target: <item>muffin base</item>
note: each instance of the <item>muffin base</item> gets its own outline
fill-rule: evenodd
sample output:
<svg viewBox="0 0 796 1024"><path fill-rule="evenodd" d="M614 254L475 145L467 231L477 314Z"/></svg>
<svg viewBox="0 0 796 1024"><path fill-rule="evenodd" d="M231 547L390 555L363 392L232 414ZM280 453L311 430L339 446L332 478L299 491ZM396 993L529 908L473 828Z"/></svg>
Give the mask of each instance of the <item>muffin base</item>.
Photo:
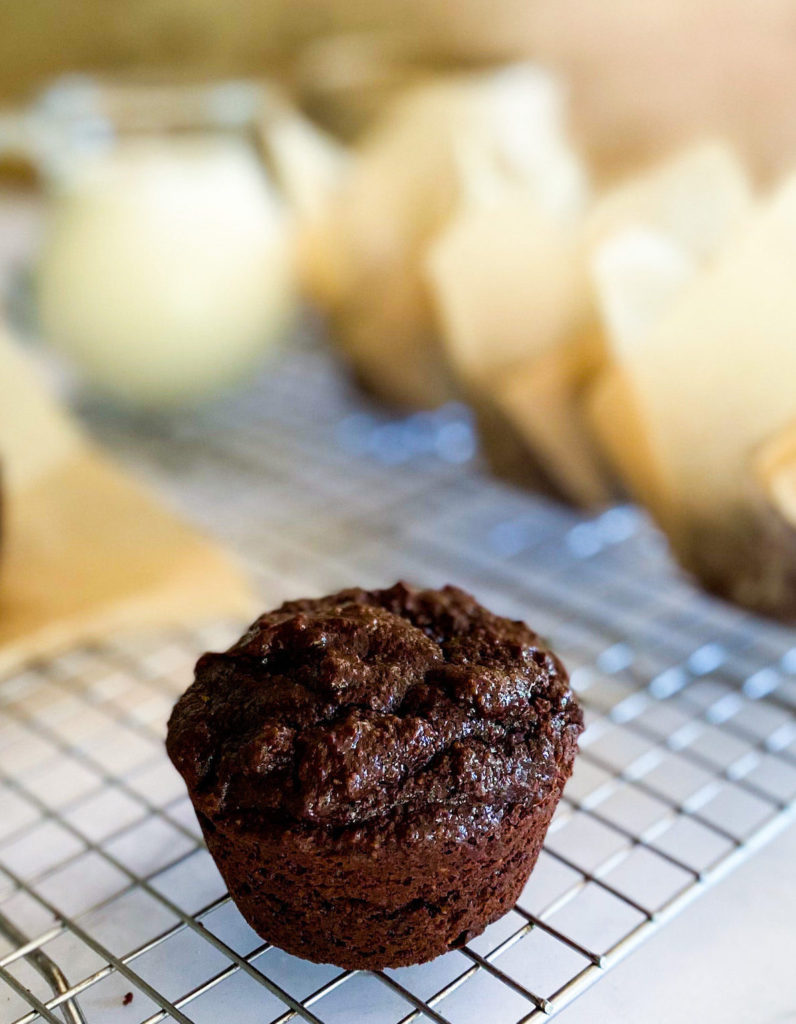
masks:
<svg viewBox="0 0 796 1024"><path fill-rule="evenodd" d="M259 833L216 825L199 816L206 841L234 901L251 927L265 940L299 957L348 969L380 969L424 962L465 944L509 910L517 900L537 860L565 780L561 779L543 799L529 808L516 806L505 814L495 832L464 841L449 840L430 844L418 839L390 842L390 850L373 842L351 842L351 836L327 836L316 845L314 837L291 828L269 828Z"/></svg>

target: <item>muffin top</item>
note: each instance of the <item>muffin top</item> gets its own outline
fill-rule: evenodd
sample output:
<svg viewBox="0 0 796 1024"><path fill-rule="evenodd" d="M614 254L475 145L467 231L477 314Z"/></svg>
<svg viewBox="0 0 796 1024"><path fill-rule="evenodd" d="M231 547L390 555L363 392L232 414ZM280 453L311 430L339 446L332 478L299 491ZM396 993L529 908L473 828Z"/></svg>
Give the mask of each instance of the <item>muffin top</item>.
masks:
<svg viewBox="0 0 796 1024"><path fill-rule="evenodd" d="M495 616L457 587L426 591L400 583L386 590L349 589L327 597L289 602L261 616L228 652L203 654L196 667L195 681L178 702L169 721L167 749L185 780L197 810L211 820L235 817L253 827L275 823L327 829L398 819L415 823L440 819L489 818L503 809L544 797L556 780L564 746L571 748L583 724L562 664L524 623Z"/></svg>

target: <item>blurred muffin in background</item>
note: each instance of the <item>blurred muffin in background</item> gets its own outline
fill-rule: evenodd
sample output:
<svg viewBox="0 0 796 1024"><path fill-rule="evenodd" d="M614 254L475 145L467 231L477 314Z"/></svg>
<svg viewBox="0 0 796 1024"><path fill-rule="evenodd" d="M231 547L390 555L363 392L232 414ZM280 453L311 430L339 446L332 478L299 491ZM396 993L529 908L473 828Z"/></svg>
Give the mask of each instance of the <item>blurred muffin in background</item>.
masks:
<svg viewBox="0 0 796 1024"><path fill-rule="evenodd" d="M588 190L585 170L567 142L560 90L551 78L533 65L516 65L485 72L440 77L401 93L353 149L350 165L330 203L324 233L317 238L315 266L324 266L325 293L317 297L331 309L336 334L359 376L371 390L392 401L418 406L438 405L461 389L442 339L426 270L430 244L453 221L473 215L462 230L480 232L475 222L480 214L494 219L506 191L522 197L526 214L526 241L541 233L537 248L559 250L559 262L565 259L567 236L585 206ZM454 242L448 256L438 253L438 270L447 280L450 261L464 272L487 273L497 250L477 254L478 271L465 248ZM475 310L458 308L450 313L462 324L462 359L471 373L482 360L477 326L470 326ZM529 344L528 332L520 327L512 336L493 339L503 350L493 354L496 362L511 360L513 349ZM567 300L564 293L547 303L550 317L557 319ZM508 272L515 255L500 264ZM511 310L504 311L503 324L511 321Z"/></svg>

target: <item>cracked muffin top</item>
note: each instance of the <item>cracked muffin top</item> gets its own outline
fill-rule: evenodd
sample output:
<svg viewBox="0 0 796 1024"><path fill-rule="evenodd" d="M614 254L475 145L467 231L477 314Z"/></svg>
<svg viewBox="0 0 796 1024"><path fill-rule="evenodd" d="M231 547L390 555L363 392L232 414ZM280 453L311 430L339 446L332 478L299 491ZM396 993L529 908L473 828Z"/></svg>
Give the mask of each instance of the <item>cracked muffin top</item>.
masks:
<svg viewBox="0 0 796 1024"><path fill-rule="evenodd" d="M426 821L467 813L469 820L542 798L555 784L564 747L573 744L583 724L562 664L524 623L494 616L468 594L454 587L426 591L400 583L386 590L348 589L327 597L289 602L259 618L228 652L203 654L196 667L195 681L177 703L169 723L167 746L171 759L185 779L197 810L211 820L245 817L248 823L283 823L315 830L374 824L390 819Z"/></svg>

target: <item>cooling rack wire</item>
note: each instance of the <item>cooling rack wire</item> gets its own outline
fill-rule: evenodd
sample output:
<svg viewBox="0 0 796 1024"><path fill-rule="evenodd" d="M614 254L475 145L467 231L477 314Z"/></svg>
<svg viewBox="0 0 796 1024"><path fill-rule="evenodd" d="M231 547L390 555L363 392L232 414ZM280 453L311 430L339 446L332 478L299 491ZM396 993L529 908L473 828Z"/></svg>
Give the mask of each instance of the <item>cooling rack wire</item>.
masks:
<svg viewBox="0 0 796 1024"><path fill-rule="evenodd" d="M115 636L24 670L0 683L0 1014L2 1022L260 1024L264 1022L514 1024L553 1014L794 817L796 806L796 640L793 633L703 596L675 571L660 537L637 509L623 505L590 517L495 482L480 467L470 413L458 404L400 419L375 410L353 394L328 357L310 346L298 349L244 395L195 417L132 423L87 406L83 412L108 447L244 556L265 604L352 584L386 585L401 577L433 586L455 581L501 613L526 619L555 645L569 667L588 719L581 755L533 875L514 909L466 947L426 965L369 974L307 964L263 942L238 915L204 846L182 784L163 753L164 726L172 703L188 683L197 653L230 643L241 623Z"/></svg>

